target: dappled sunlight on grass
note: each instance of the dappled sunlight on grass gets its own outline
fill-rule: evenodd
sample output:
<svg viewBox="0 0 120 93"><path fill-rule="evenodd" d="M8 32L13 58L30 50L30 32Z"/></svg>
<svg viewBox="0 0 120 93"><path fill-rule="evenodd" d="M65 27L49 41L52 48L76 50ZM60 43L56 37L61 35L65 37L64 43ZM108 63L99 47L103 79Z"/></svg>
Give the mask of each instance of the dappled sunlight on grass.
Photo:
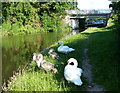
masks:
<svg viewBox="0 0 120 93"><path fill-rule="evenodd" d="M108 29L107 27L103 28L99 28L91 27L93 28L89 28L85 31L73 36L61 39L64 43L66 45L75 49L75 51L67 54L58 53L57 51L58 45L57 43L51 46L41 54L45 55L44 56L44 58L45 60L50 62L56 64L56 68L58 69L58 73L54 74L54 73L44 71L44 69L40 68L36 68L36 64L32 61L32 66L28 69L35 68L33 69L24 71L22 75L18 76L17 80L15 81L11 81L14 83L8 87L8 90L13 91L82 91L86 89L83 86L79 87L75 86L75 85L70 83L70 84L65 80L63 72L64 72L64 67L66 66L67 62L68 59L72 57L77 59L80 68L82 65L81 63L83 59L83 50L85 47L85 43L89 51L88 52L90 61L93 67L94 81L103 86L104 86L105 90L117 90L116 84L118 79L116 76L117 74L117 70L116 66L117 66L118 55L117 53L118 49L116 39L116 35L114 31L111 30L113 29ZM59 60L53 59L48 54L48 52L50 48L54 48L57 53L59 54L60 58ZM83 76L82 79L82 80L84 84L87 84L87 82ZM87 43L86 41L87 39Z"/></svg>
<svg viewBox="0 0 120 93"><path fill-rule="evenodd" d="M98 84L103 85L106 90L111 91L117 91L118 88L117 85L118 80L117 75L117 70L118 54L118 47L117 43L118 44L117 40L116 36L117 37L115 30L111 28L109 28L105 27L107 28L102 28L102 31L101 29L94 33L94 34L92 33L90 34L88 39L89 41L88 45L89 51L89 56L91 63L93 66L94 79Z"/></svg>
<svg viewBox="0 0 120 93"><path fill-rule="evenodd" d="M68 53L66 56L66 54L58 53L57 50L58 44L56 44L50 47L50 48L54 48L57 53L59 54L60 58L59 60L51 59L53 58L48 55L48 53L49 49L48 49L43 52L44 58L45 60L50 62L56 64L56 68L58 69L58 73L56 74L48 72L45 72L44 69L40 68L41 69L36 68L36 64L32 61L31 67L27 69L27 73L26 71L21 75L18 77L17 81L13 82L13 84L9 86L9 89L7 90L16 91L83 91L84 89L81 85L81 87L74 86L76 85L70 83L69 85L68 83L64 78L64 68L67 63L67 60L72 57L77 59L79 63L79 67L81 67L82 55L83 42L85 35L78 34L80 35L75 35L71 37L67 38L66 38L63 40L62 41L66 44L64 45L68 45L70 47L75 48L75 52ZM20 83L21 87L17 85ZM76 46L77 44L77 48Z"/></svg>

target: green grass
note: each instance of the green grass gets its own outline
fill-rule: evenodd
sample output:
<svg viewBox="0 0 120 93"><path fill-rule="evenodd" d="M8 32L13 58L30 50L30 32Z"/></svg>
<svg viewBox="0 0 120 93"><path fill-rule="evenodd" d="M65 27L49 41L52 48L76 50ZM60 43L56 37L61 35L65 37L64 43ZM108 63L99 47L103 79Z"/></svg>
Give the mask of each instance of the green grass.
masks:
<svg viewBox="0 0 120 93"><path fill-rule="evenodd" d="M56 68L58 69L58 73L56 74L48 72L45 72L42 68L38 69L36 66L36 64L32 61L30 66L24 71L22 75L17 75L17 80L13 80L10 85L10 83L9 82L7 90L10 91L84 91L85 89L83 86L79 87L78 87L73 84L68 84L68 83L64 78L63 74L64 68L67 63L67 60L72 57L76 58L77 59L79 63L79 67L82 67L81 63L83 59L83 50L85 46L90 50L88 52L90 61L93 67L93 73L94 81L98 84L105 88L105 90L112 91L116 91L117 89L117 85L116 85L118 81L117 74L117 69L118 53L117 55L118 48L117 44L115 31L111 28L110 27L102 28L97 28L93 27L95 28L90 28L85 31L81 33L67 38L63 38L62 41L67 45L70 47L75 48L75 52L70 53L66 55L64 54L59 53L61 59L59 60L52 59L47 53L48 51L47 49L43 54L46 60L52 63L56 64ZM49 48L53 48L57 51L58 44L55 44ZM87 85L88 84L84 77L82 77L82 80L85 85Z"/></svg>
<svg viewBox="0 0 120 93"><path fill-rule="evenodd" d="M83 38L85 38L85 35L78 34L80 35L76 35L68 38L66 38L62 41L67 45L76 49L76 51L68 54L68 55L63 54L59 53L60 57L60 60L56 60L51 58L48 54L48 50L47 50L43 53L45 60L46 60L52 63L56 64L56 68L58 69L58 73L56 74L48 72L45 72L42 68L38 69L36 66L36 64L32 61L30 66L26 68L28 70L23 71L23 74L17 76L17 80L13 80L12 83L7 85L9 86L7 90L10 91L82 91L84 90L83 86L79 87L75 86L75 85L70 83L70 84L65 80L63 72L64 72L64 68L67 63L67 60L72 57L76 58L77 59L79 63L79 67L81 67L82 56L83 48L82 44L84 40ZM56 43L55 45L51 46L56 50L58 46ZM84 79L82 76L82 80L84 81ZM77 48L76 46L77 44Z"/></svg>
<svg viewBox="0 0 120 93"><path fill-rule="evenodd" d="M118 77L117 73L118 69L118 50L119 52L118 46L117 35L115 29L114 31L112 26L112 28L107 27L105 28L97 29L89 35L88 40L89 56L90 61L93 66L94 80L96 82L100 85L102 85L106 90L111 91L117 91L118 89ZM88 32L89 34L89 31Z"/></svg>

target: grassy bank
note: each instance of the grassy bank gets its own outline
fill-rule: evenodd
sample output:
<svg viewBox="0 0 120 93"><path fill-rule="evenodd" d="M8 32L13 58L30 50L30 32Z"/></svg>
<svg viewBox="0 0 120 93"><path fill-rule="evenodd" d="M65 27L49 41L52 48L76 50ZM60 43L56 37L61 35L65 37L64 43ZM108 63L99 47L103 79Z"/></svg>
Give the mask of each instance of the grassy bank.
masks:
<svg viewBox="0 0 120 93"><path fill-rule="evenodd" d="M59 53L61 59L59 61L57 60L52 59L48 54L48 50L44 51L43 56L44 54L45 60L46 60L52 63L56 64L56 68L58 69L58 73L56 74L51 73L47 72L47 73L41 68L39 69L37 68L35 63L30 61L30 66L29 66L22 72L22 76L21 74L16 76L15 80L14 80L10 83L7 85L9 86L7 90L12 91L81 91L85 89L83 87L79 87L79 88L73 84L68 84L68 83L64 78L63 74L64 68L67 63L67 60L72 57L76 58L77 59L79 63L79 67L81 67L82 55L83 44L82 44L84 40L85 36L86 35L78 34L80 35L71 36L73 37L66 38L63 40L65 44L76 49L76 51L72 53L67 54L69 55L61 54ZM51 46L56 50L58 46L56 43L55 45ZM78 43L79 45L76 48L76 46ZM84 79L83 77L82 80Z"/></svg>
<svg viewBox="0 0 120 93"><path fill-rule="evenodd" d="M56 74L48 72L46 72L41 68L38 69L33 61L30 60L30 64L26 69L22 71L22 74L18 74L8 85L7 89L4 90L13 91L83 91L85 90L84 86L78 87L73 84L68 84L68 83L64 78L63 74L64 68L67 63L67 60L72 57L76 58L77 59L79 63L79 67L82 67L81 63L83 59L83 50L85 46L85 44L89 51L88 52L90 61L93 67L94 81L105 88L105 90L112 91L112 90L115 91L117 90L117 84L116 86L118 78L117 77L117 69L118 53L117 55L118 48L117 44L116 35L114 29L110 27L102 28L97 28L93 27L95 28L90 28L83 32L79 34L69 37L62 39L63 42L70 47L75 48L76 51L68 54L67 55L59 53L59 55L61 59L59 60L52 59L48 54L47 55L48 50L44 51L43 56L44 54L45 60L46 60L52 63L56 64L56 68L58 69L58 73ZM82 77L82 82L83 80L84 85L87 85L88 84L84 77ZM57 49L58 45L56 44L50 47L54 48L57 52Z"/></svg>

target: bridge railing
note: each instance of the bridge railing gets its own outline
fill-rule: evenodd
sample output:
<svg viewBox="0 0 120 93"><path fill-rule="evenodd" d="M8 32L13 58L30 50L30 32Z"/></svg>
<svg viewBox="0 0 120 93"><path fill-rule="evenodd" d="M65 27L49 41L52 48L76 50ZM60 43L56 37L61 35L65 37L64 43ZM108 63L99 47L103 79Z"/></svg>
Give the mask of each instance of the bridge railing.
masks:
<svg viewBox="0 0 120 93"><path fill-rule="evenodd" d="M80 10L80 14L102 14L107 13L111 13L113 11L110 9L100 9L96 10Z"/></svg>
<svg viewBox="0 0 120 93"><path fill-rule="evenodd" d="M67 14L71 14L69 15L75 14L73 15L82 14L102 14L111 13L113 11L110 9L102 9L94 10L96 9L90 10L82 10L76 9L74 10L66 10Z"/></svg>

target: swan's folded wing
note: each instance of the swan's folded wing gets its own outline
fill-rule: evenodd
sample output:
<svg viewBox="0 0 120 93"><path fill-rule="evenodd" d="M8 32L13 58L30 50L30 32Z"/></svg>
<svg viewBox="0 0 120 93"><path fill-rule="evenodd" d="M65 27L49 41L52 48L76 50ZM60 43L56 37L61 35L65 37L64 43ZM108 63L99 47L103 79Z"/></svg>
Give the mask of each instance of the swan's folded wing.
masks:
<svg viewBox="0 0 120 93"><path fill-rule="evenodd" d="M56 65L49 62L43 61L42 64L42 66L49 69L55 66Z"/></svg>
<svg viewBox="0 0 120 93"><path fill-rule="evenodd" d="M75 85L81 86L83 83L80 78L79 76L74 78L72 79L74 80L72 80Z"/></svg>
<svg viewBox="0 0 120 93"><path fill-rule="evenodd" d="M80 68L76 68L76 71L75 71L78 76L82 76L81 75L83 72L84 71Z"/></svg>
<svg viewBox="0 0 120 93"><path fill-rule="evenodd" d="M71 71L73 70L71 69L67 66L66 68L65 66L64 75L67 80L71 80L73 75Z"/></svg>
<svg viewBox="0 0 120 93"><path fill-rule="evenodd" d="M68 66L65 68L64 75L66 79L67 80L74 83L76 85L81 86L82 84L82 82L80 78L82 69L71 66Z"/></svg>

